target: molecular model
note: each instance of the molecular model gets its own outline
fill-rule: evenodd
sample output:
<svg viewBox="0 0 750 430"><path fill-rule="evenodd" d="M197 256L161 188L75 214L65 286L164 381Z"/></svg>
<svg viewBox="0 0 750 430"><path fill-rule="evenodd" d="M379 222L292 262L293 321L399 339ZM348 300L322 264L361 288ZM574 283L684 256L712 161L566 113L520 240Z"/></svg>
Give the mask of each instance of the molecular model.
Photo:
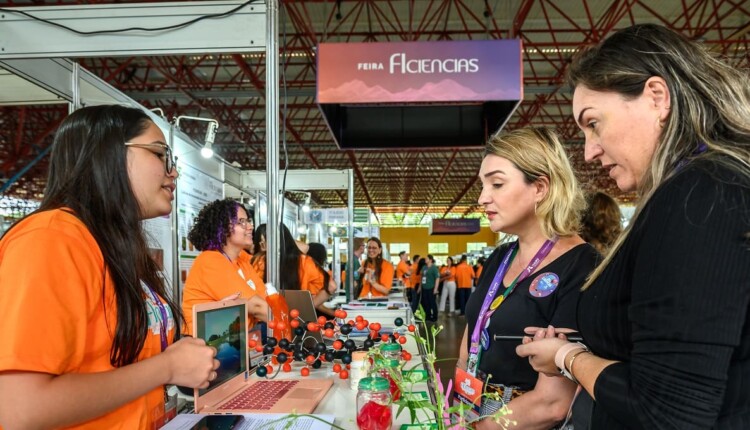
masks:
<svg viewBox="0 0 750 430"><path fill-rule="evenodd" d="M248 342L250 347L263 354L262 363L266 364L257 367L256 373L259 377L274 378L279 371L292 372L291 362L296 361L306 363L299 371L302 376L309 376L311 369L321 368L323 362L333 363L332 371L338 374L340 379L347 379L349 375L348 369L352 359L352 353L359 350L368 351L378 343L393 343L406 344L407 338L394 330L392 334L380 333L382 326L377 322L369 322L360 315L353 320L346 321L347 313L342 308L335 311L333 320L327 320L323 315L315 321L303 321L298 310L292 309L289 313L289 327L294 337L290 340L284 337L277 339L269 335L264 345L252 340ZM269 328L283 333L287 328L287 323L282 320L272 320L267 323ZM359 345L350 336L355 329L360 333L369 328L369 336ZM333 339L330 346L309 334L313 332L319 332L323 338ZM407 351L401 351L401 359L405 361L411 360L411 354ZM403 318L396 318L393 323L397 328L404 325ZM409 332L415 332L414 324L407 327ZM279 365L275 372L272 365Z"/></svg>

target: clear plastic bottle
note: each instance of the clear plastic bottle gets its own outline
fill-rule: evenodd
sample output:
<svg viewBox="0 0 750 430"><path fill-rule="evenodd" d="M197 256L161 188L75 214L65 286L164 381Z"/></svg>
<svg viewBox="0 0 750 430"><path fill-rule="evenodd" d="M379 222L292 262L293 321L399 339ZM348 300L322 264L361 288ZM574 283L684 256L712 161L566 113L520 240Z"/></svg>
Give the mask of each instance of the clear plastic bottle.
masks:
<svg viewBox="0 0 750 430"><path fill-rule="evenodd" d="M391 398L388 380L378 377L368 377L360 380L358 387L357 400L357 425L359 430L390 430L392 426L392 419Z"/></svg>
<svg viewBox="0 0 750 430"><path fill-rule="evenodd" d="M266 283L266 300L270 308L271 308L272 318L277 323L282 322L282 328L273 329L273 336L278 340L284 338L291 341L291 328L289 320L289 312L288 305L284 297L280 295L272 283Z"/></svg>

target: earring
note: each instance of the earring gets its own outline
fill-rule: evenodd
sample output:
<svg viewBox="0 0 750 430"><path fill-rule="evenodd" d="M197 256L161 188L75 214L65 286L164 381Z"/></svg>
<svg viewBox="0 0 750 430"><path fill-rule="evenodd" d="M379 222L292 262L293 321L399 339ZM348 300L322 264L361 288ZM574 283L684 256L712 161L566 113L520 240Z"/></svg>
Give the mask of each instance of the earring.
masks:
<svg viewBox="0 0 750 430"><path fill-rule="evenodd" d="M538 202L535 202L534 208L534 212L536 216L537 214L537 210Z"/></svg>

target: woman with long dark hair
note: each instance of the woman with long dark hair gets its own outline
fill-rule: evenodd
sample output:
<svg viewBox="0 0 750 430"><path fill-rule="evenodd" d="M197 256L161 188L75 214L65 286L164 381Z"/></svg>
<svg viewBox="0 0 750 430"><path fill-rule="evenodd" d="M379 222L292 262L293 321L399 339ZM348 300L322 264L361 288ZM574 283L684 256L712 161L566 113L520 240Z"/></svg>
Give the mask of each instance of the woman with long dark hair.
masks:
<svg viewBox="0 0 750 430"><path fill-rule="evenodd" d="M314 260L303 253L300 249L300 243L296 241L286 226L282 224L280 231L280 259L279 263L280 271L279 281L281 290L308 290L313 295L316 308L326 301L329 297L324 286L324 271ZM255 254L252 260L254 267L263 268L265 277L267 277L265 255L265 240L266 224L260 224L254 235L254 241L256 249L260 248L261 252ZM289 270L295 267L299 270Z"/></svg>
<svg viewBox="0 0 750 430"><path fill-rule="evenodd" d="M377 297L385 297L389 294L394 276L395 270L391 263L383 258L383 254L382 244L379 238L375 237L371 237L368 241L366 246L367 258L364 264L360 267L359 271L362 276L362 289L359 296L360 298Z"/></svg>
<svg viewBox="0 0 750 430"><path fill-rule="evenodd" d="M317 264L319 269L322 271L324 278L323 284L325 287L313 298L314 302L321 304L315 306L318 312L331 317L334 315L333 310L325 306L324 303L330 299L330 297L334 295L337 289L337 286L332 276L332 272L327 271L325 268L327 264L327 251L324 244L313 242L308 245L307 255Z"/></svg>
<svg viewBox="0 0 750 430"><path fill-rule="evenodd" d="M0 332L4 333L0 348L0 425L6 428L48 428L129 429L158 427L164 420L164 385L173 384L204 388L216 375L215 351L199 339L185 338L178 341L181 311L173 301L154 261L150 258L141 220L169 214L177 176L171 151L162 132L143 111L119 106L97 106L79 109L63 121L53 142L47 187L40 209L16 223L0 240Z"/></svg>

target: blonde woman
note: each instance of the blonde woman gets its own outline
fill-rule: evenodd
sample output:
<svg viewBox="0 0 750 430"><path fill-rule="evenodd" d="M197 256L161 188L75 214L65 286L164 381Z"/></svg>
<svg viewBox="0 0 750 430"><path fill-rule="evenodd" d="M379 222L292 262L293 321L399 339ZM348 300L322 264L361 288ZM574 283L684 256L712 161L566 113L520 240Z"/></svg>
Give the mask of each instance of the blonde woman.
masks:
<svg viewBox="0 0 750 430"><path fill-rule="evenodd" d="M505 404L512 412L512 420L517 422L515 429L549 429L563 421L573 399L575 383L535 372L527 360L516 356L515 349L519 340L496 339L495 336L521 336L525 327L553 325L570 329L576 329L575 311L580 289L597 261L598 253L578 236L580 214L586 204L561 143L553 132L547 129L525 128L493 137L487 145L479 174L482 185L479 201L488 217L492 231L515 235L518 241L499 246L484 265L485 274L480 280L475 293L470 296L466 309L467 326L460 351L459 368L463 371L487 384L488 390L497 393L500 401L484 397L482 401L481 416L491 415ZM490 418L477 422L476 429L502 428Z"/></svg>

